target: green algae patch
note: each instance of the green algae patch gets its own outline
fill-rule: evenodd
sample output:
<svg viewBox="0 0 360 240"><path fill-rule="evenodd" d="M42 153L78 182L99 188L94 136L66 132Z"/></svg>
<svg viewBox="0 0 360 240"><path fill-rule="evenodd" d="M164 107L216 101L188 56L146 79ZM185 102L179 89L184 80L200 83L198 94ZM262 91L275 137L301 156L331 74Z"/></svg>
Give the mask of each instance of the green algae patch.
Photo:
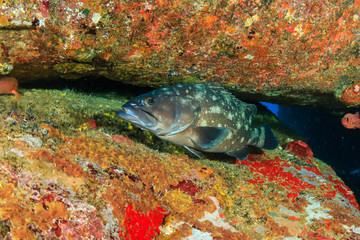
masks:
<svg viewBox="0 0 360 240"><path fill-rule="evenodd" d="M267 214L271 217L279 217L279 215L275 212L270 212Z"/></svg>

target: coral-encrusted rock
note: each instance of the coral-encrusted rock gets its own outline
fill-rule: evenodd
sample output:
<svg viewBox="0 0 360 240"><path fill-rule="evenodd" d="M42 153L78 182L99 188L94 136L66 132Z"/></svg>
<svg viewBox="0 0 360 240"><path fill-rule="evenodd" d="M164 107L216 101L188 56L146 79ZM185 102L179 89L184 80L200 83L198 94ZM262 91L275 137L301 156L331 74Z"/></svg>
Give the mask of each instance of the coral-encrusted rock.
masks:
<svg viewBox="0 0 360 240"><path fill-rule="evenodd" d="M8 96L0 96L4 103L0 112L0 237L6 239L148 239L264 239L282 239L286 237L297 239L360 239L360 215L359 206L352 192L329 166L317 159L301 159L280 148L260 154L251 154L246 161L194 160L182 154L161 153L123 135L111 135L118 127L122 132L134 134L131 125L113 120L111 112L121 104L117 101L67 92L51 91L26 91L21 100L15 105ZM96 128L90 127L89 116L105 115L108 119L98 119ZM143 142L152 143L152 135L145 135ZM178 151L170 145L173 152Z"/></svg>
<svg viewBox="0 0 360 240"><path fill-rule="evenodd" d="M327 107L335 107L360 104L360 94L353 89L359 84L360 60L358 55L359 45L359 5L357 1L327 1L323 2L277 0L272 1L176 1L58 1L34 1L28 3L5 1L0 7L0 74L10 73L21 81L32 79L47 79L51 77L62 76L66 78L76 78L81 76L98 75L134 84L160 86L171 83L185 82L210 81L230 88L248 98L276 101L280 103L306 105L321 105ZM328 100L333 100L332 104L328 104Z"/></svg>

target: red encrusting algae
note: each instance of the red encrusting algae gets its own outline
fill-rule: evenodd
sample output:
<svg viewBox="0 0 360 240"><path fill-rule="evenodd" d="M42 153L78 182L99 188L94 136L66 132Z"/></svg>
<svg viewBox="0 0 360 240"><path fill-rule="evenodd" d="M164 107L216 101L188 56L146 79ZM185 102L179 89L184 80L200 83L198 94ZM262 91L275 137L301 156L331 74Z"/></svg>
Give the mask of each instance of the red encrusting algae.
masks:
<svg viewBox="0 0 360 240"><path fill-rule="evenodd" d="M154 210L150 210L149 215L139 213L134 210L132 205L128 205L126 209L126 213L124 223L126 231L125 232L121 231L119 233L120 237L122 237L128 240L137 239L148 240L152 239L160 233L159 227L162 225L163 220L165 216L165 210L158 206Z"/></svg>
<svg viewBox="0 0 360 240"><path fill-rule="evenodd" d="M299 195L299 193L311 190L318 192L327 197L334 198L338 192L349 201L355 208L359 209L359 205L356 200L354 195L351 191L342 181L334 179L331 175L327 177L322 174L316 165L310 161L306 161L307 164L310 164L314 167L302 166L300 167L291 163L291 162L283 160L278 157L272 159L265 154L259 155L249 155L248 159L244 161L237 160L235 164L248 166L250 170L254 173L254 178L245 181L254 184L263 184L268 181L273 182L283 187L288 190L287 197L294 202ZM316 175L316 177L321 177L334 185L332 188L330 184L325 183L319 186L310 183L312 173ZM308 172L308 175L303 175L303 172Z"/></svg>
<svg viewBox="0 0 360 240"><path fill-rule="evenodd" d="M175 189L179 189L184 192L190 195L191 196L195 196L196 193L201 190L201 188L195 185L192 181L188 180L184 180L180 182L179 183L179 184L175 186L171 186L170 189L174 190Z"/></svg>
<svg viewBox="0 0 360 240"><path fill-rule="evenodd" d="M289 197L293 201L298 195L298 193L307 189L315 189L315 186L306 182L302 181L297 177L294 177L294 174L285 170L284 168L289 168L293 166L288 162L276 157L273 159L268 158L264 153L260 156L262 157L262 162L254 161L253 155L250 155L248 160L244 161L237 161L236 164L248 166L253 173L255 171L254 178L246 181L253 184L262 184L268 181L274 182L284 187L291 192L287 194L288 199Z"/></svg>

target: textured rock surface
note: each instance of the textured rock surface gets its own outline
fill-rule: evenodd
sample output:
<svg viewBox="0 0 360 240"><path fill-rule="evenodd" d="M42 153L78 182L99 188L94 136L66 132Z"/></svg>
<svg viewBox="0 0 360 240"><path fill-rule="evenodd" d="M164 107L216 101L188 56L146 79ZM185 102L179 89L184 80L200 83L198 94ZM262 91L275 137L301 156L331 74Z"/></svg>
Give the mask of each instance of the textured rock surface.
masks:
<svg viewBox="0 0 360 240"><path fill-rule="evenodd" d="M258 154L251 154L248 160L240 162L222 155L212 156L212 160L192 160L181 149L165 143L117 118L113 112L127 99L111 100L100 97L93 97L68 91L44 90L23 90L23 96L19 101L13 96L0 96L0 237L10 239L148 239L245 239L334 239L360 239L360 215L359 206L351 190L339 179L331 168L316 158L302 160L280 147L276 150ZM294 139L276 130L282 147ZM298 154L303 151L294 151Z"/></svg>
<svg viewBox="0 0 360 240"><path fill-rule="evenodd" d="M20 78L20 82L28 80L43 80L61 76L67 78L76 78L81 76L98 75L133 84L157 86L181 82L211 82L228 87L245 98L267 100L285 104L323 106L332 108L360 104L360 95L358 89L360 68L359 47L359 1L304 1L277 0L273 1L157 1L69 1L4 1L0 8L0 73Z"/></svg>

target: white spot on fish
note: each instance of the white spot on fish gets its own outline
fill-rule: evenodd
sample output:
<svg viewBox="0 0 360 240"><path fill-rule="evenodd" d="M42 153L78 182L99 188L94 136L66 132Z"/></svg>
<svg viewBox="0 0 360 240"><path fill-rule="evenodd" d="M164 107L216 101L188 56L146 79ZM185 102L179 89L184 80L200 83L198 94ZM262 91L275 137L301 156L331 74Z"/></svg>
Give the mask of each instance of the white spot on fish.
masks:
<svg viewBox="0 0 360 240"><path fill-rule="evenodd" d="M218 124L217 127L222 127L222 124Z"/></svg>
<svg viewBox="0 0 360 240"><path fill-rule="evenodd" d="M248 131L249 129L249 127L247 123L245 126L245 130Z"/></svg>
<svg viewBox="0 0 360 240"><path fill-rule="evenodd" d="M213 113L221 113L221 108L218 106L212 106L211 108L210 106L210 111Z"/></svg>
<svg viewBox="0 0 360 240"><path fill-rule="evenodd" d="M243 136L240 140L241 143L243 143L245 139Z"/></svg>
<svg viewBox="0 0 360 240"><path fill-rule="evenodd" d="M202 98L202 93L201 92L197 92L195 95L195 98L200 99Z"/></svg>
<svg viewBox="0 0 360 240"><path fill-rule="evenodd" d="M262 147L264 145L265 137L265 130L264 128L260 128L260 137L259 135L257 146Z"/></svg>
<svg viewBox="0 0 360 240"><path fill-rule="evenodd" d="M185 103L186 105L187 99L183 98L182 98L180 99L180 103L184 105ZM191 109L194 110L194 108Z"/></svg>
<svg viewBox="0 0 360 240"><path fill-rule="evenodd" d="M242 118L245 118L245 112L242 112L241 115Z"/></svg>
<svg viewBox="0 0 360 240"><path fill-rule="evenodd" d="M229 112L227 116L227 117L229 120L233 120L233 114Z"/></svg>
<svg viewBox="0 0 360 240"><path fill-rule="evenodd" d="M216 95L214 95L211 97L213 101L216 101L218 99Z"/></svg>

